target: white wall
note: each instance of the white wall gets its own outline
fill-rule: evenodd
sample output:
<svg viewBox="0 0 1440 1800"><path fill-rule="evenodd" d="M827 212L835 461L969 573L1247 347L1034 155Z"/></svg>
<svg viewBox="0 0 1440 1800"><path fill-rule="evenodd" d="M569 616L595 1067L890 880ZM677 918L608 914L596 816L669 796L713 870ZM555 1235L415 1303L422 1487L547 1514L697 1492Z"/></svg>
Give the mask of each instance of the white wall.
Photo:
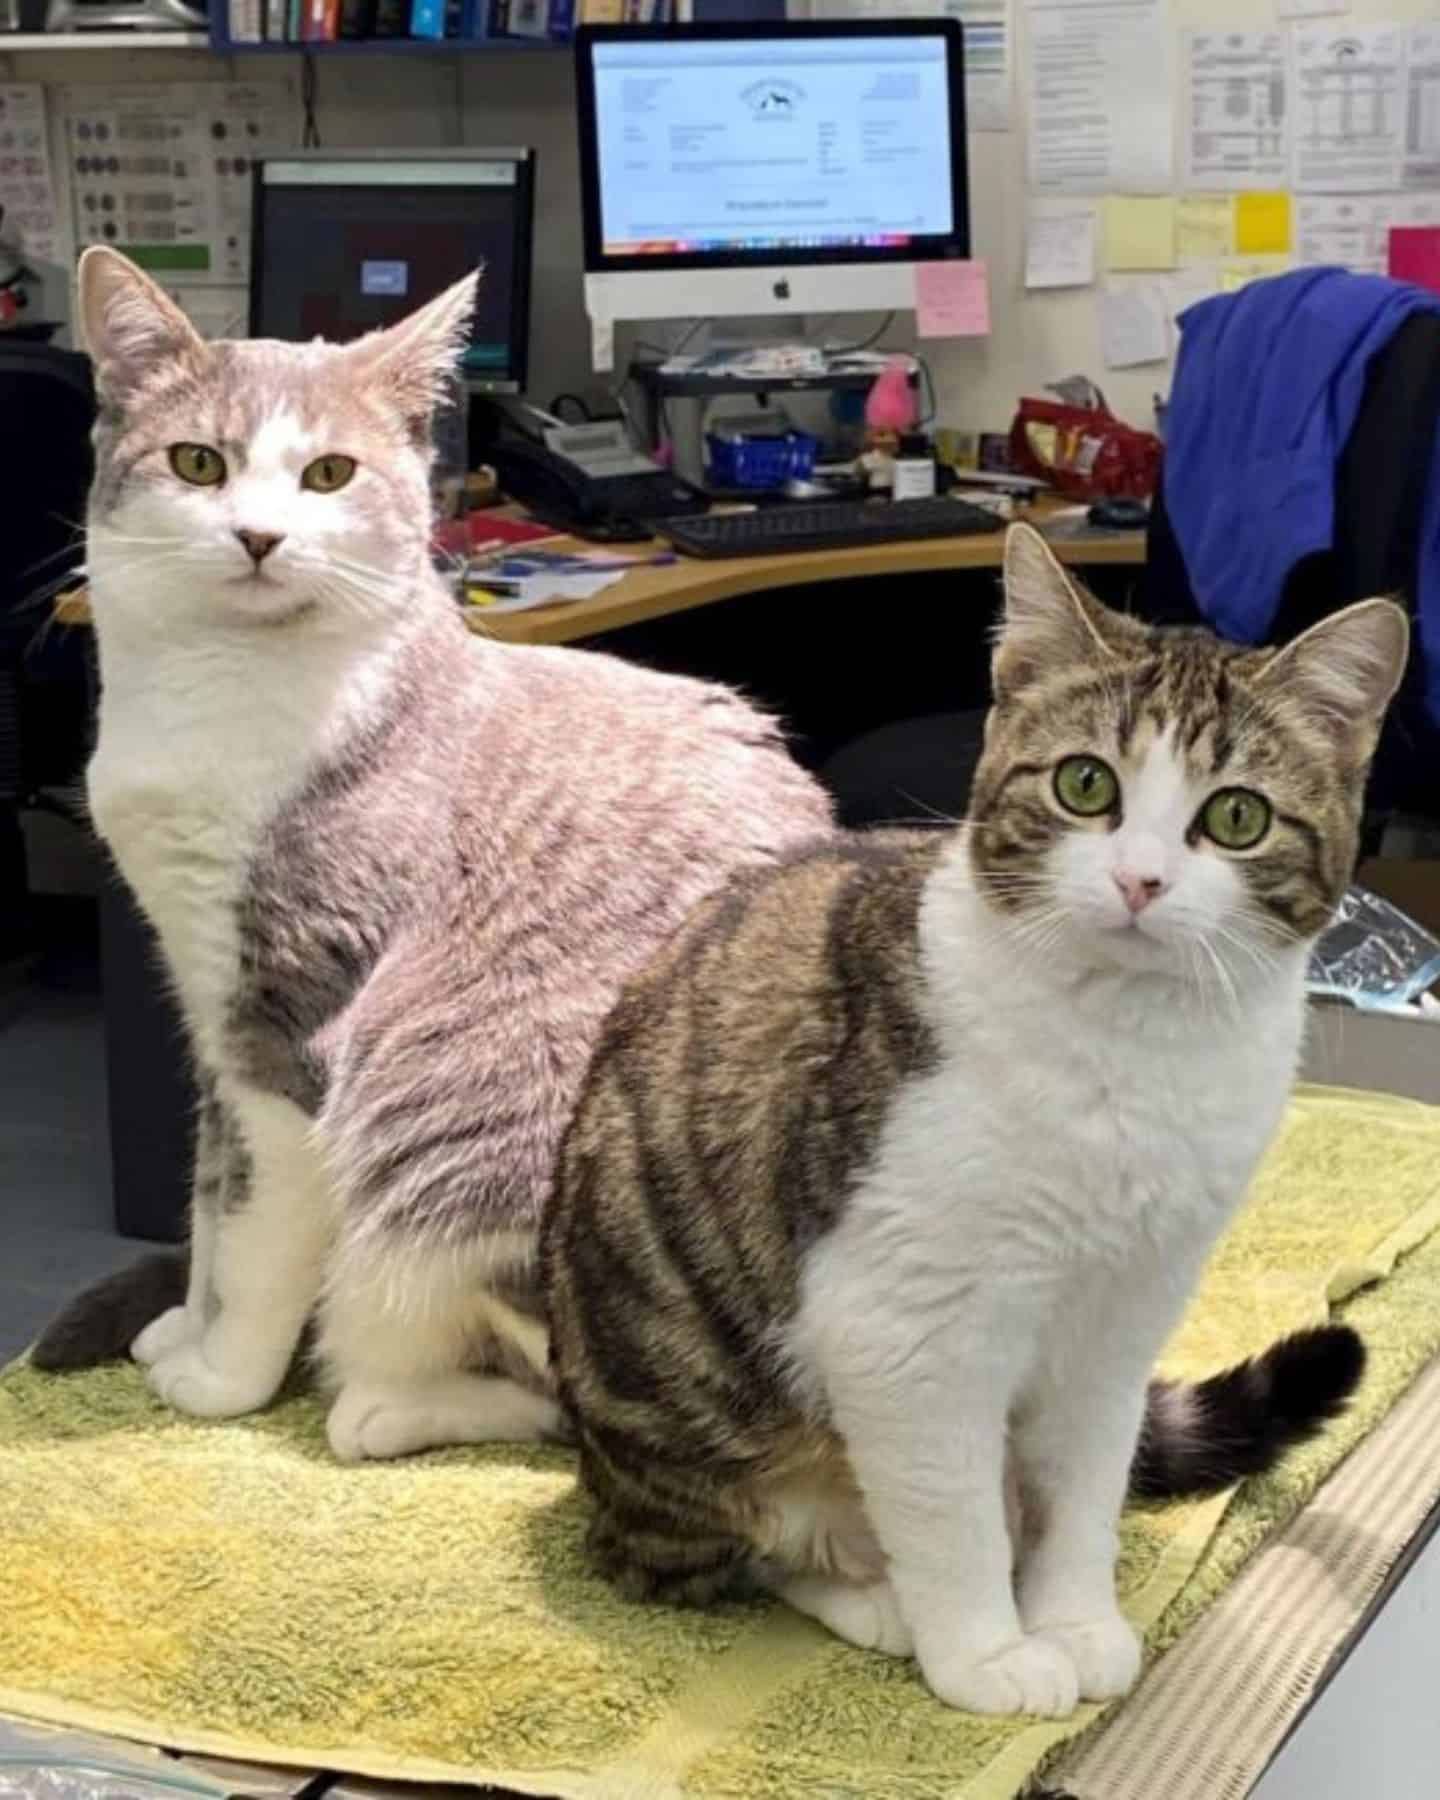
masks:
<svg viewBox="0 0 1440 1800"><path fill-rule="evenodd" d="M479 53L466 57L377 56L318 58L320 128L326 146L517 142L534 146L539 153L530 392L541 404L560 389L604 392L589 368L589 333L580 302L578 196L571 68L563 53ZM970 177L974 251L991 269L993 330L989 339L923 345L936 380L941 422L983 429L1005 429L1020 395L1064 374L1083 372L1096 378L1117 410L1137 423L1150 423L1152 395L1168 387L1169 369L1161 365L1109 372L1101 362L1094 289L1026 295L1021 287L1026 211L1023 56L1026 0L1013 0L1017 43L1014 131L972 136ZM296 65L268 57L219 58L203 53L0 53L0 81L266 79ZM1276 22L1276 0L1168 0L1175 28L1176 170L1181 173L1181 31L1187 27L1266 28ZM1436 0L1349 0L1349 20L1358 23L1436 18ZM898 346L913 342L902 319L890 336Z"/></svg>

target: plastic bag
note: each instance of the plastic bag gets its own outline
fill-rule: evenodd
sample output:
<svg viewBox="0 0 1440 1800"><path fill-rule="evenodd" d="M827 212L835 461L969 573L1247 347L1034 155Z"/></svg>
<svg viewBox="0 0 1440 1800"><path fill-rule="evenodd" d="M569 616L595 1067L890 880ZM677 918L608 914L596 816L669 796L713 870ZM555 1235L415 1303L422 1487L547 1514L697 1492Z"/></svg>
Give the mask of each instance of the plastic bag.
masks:
<svg viewBox="0 0 1440 1800"><path fill-rule="evenodd" d="M1011 426L1008 454L1014 470L1048 481L1061 492L1081 501L1114 496L1146 499L1153 493L1158 480L1163 445L1155 434L1135 429L1112 415L1098 388L1079 377L1053 385L1059 399L1023 397ZM1088 404L1075 404L1080 397Z"/></svg>
<svg viewBox="0 0 1440 1800"><path fill-rule="evenodd" d="M1361 1009L1384 1010L1412 1006L1440 977L1440 941L1392 904L1368 890L1354 886L1346 893L1334 921L1313 950L1307 972L1307 989L1311 994L1342 998Z"/></svg>
<svg viewBox="0 0 1440 1800"><path fill-rule="evenodd" d="M76 1733L28 1726L7 1718L0 1722L0 1800L221 1800L234 1790L202 1771L145 1748Z"/></svg>

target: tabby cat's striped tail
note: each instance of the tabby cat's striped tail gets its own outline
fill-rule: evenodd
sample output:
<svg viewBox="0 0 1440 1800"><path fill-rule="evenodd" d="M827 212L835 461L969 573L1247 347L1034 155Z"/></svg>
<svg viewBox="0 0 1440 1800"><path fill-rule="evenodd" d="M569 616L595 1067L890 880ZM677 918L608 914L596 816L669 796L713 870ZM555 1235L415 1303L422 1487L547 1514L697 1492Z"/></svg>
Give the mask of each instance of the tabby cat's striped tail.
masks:
<svg viewBox="0 0 1440 1800"><path fill-rule="evenodd" d="M1262 1354L1196 1384L1151 1382L1139 1446L1131 1469L1129 1491L1132 1498L1164 1499L1216 1492L1273 1466L1287 1450L1311 1437L1342 1410L1363 1375L1366 1357L1362 1340L1348 1325L1328 1325L1301 1331L1280 1340Z"/></svg>
<svg viewBox="0 0 1440 1800"><path fill-rule="evenodd" d="M1341 1411L1362 1377L1366 1356L1360 1337L1347 1325L1326 1325L1285 1337L1259 1356L1196 1384L1151 1382L1140 1443L1131 1470L1129 1491L1132 1498L1162 1499L1211 1493L1273 1466L1287 1450L1310 1437ZM80 1369L125 1356L132 1341L155 1316L185 1300L187 1260L183 1251L154 1254L81 1292L50 1323L32 1350L32 1365L50 1371Z"/></svg>

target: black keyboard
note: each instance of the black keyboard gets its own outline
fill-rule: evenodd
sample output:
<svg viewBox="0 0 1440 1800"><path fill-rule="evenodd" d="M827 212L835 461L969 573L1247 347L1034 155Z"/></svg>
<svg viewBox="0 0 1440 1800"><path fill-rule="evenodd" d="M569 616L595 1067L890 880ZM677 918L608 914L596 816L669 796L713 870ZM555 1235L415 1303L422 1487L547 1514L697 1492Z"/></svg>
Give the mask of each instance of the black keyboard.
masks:
<svg viewBox="0 0 1440 1800"><path fill-rule="evenodd" d="M892 501L849 501L779 505L750 512L714 513L657 519L655 529L682 552L700 558L721 558L823 549L1001 531L1005 522L984 508L945 496L926 496Z"/></svg>

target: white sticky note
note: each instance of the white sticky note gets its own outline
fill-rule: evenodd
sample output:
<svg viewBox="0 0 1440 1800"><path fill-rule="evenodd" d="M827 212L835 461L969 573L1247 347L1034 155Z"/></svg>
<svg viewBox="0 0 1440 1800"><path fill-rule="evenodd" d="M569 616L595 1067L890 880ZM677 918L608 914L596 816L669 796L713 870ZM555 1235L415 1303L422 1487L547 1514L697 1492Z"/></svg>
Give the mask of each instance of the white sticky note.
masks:
<svg viewBox="0 0 1440 1800"><path fill-rule="evenodd" d="M1107 367L1119 369L1166 361L1169 353L1168 309L1165 296L1157 282L1120 286L1108 285L1099 295L1099 324L1103 359Z"/></svg>
<svg viewBox="0 0 1440 1800"><path fill-rule="evenodd" d="M1095 279L1096 241L1096 212L1086 209L1067 213L1049 214L1032 212L1027 224L1025 277L1024 284L1027 289L1038 290L1092 285Z"/></svg>
<svg viewBox="0 0 1440 1800"><path fill-rule="evenodd" d="M1163 278L1162 289L1167 301L1171 324L1178 327L1179 316L1191 306L1220 292L1220 275L1218 266L1214 262L1207 264L1198 264L1178 271Z"/></svg>

